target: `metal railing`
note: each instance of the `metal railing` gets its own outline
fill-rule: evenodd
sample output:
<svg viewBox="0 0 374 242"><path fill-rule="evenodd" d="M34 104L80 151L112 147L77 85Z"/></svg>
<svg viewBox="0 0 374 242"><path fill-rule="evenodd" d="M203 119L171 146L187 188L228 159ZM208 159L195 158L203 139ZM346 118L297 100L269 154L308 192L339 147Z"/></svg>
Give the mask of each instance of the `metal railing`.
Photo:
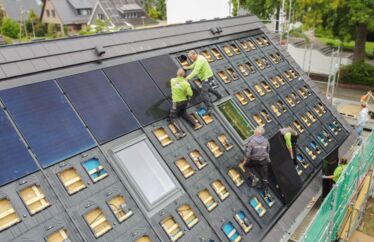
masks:
<svg viewBox="0 0 374 242"><path fill-rule="evenodd" d="M374 130L363 143L358 150L356 150L347 166L337 182L323 201L319 210L300 240L304 242L317 242L333 241L337 238L348 238L358 225L360 219L364 211L362 204L358 209L355 205L359 202L366 201L371 183L372 173L372 169L374 161ZM361 189L364 191L360 194ZM363 200L361 196L365 196ZM363 190L364 188L368 190Z"/></svg>

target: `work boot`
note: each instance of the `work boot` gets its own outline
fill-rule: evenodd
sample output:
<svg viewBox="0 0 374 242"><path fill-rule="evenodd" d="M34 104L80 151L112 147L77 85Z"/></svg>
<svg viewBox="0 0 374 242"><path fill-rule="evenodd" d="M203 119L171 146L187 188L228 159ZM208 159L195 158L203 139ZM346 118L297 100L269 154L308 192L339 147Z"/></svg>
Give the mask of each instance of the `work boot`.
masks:
<svg viewBox="0 0 374 242"><path fill-rule="evenodd" d="M216 102L222 99L222 95L218 95L217 97L216 95L216 99L215 102Z"/></svg>
<svg viewBox="0 0 374 242"><path fill-rule="evenodd" d="M256 187L258 185L259 179L256 177L252 177L254 178L248 178L252 181L251 182L252 187Z"/></svg>
<svg viewBox="0 0 374 242"><path fill-rule="evenodd" d="M208 108L205 113L204 115L210 115L212 112L212 108Z"/></svg>
<svg viewBox="0 0 374 242"><path fill-rule="evenodd" d="M303 173L302 169L298 166L300 165L296 165L295 168L297 172L297 173L299 176Z"/></svg>

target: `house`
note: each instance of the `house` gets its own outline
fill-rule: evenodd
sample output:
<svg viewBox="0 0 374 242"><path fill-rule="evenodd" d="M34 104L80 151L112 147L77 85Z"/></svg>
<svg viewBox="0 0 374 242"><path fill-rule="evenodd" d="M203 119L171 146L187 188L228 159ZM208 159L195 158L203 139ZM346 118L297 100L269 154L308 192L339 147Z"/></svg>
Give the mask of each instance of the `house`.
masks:
<svg viewBox="0 0 374 242"><path fill-rule="evenodd" d="M38 16L40 16L41 10L41 2L38 0L0 0L0 8L4 11L6 16L13 20L18 22L22 22L27 20L31 11L32 11Z"/></svg>
<svg viewBox="0 0 374 242"><path fill-rule="evenodd" d="M55 24L59 26L59 28L63 33L64 29L63 26L67 26L67 34L73 34L81 30L87 23L92 13L93 8L95 4L95 0L44 0L41 18L42 22L51 24Z"/></svg>
<svg viewBox="0 0 374 242"><path fill-rule="evenodd" d="M99 20L104 21L108 21L112 27L128 27L132 28L136 27L150 25L158 23L152 19L147 15L145 11L137 1L133 0L97 0L97 1L92 14L88 22L89 25L95 26L98 19Z"/></svg>
<svg viewBox="0 0 374 242"><path fill-rule="evenodd" d="M176 0L168 0L166 4L167 10L167 23L170 24L184 23L187 21L197 21L205 19L206 20L218 18L225 18L232 15L232 7L231 0L190 0L186 1Z"/></svg>

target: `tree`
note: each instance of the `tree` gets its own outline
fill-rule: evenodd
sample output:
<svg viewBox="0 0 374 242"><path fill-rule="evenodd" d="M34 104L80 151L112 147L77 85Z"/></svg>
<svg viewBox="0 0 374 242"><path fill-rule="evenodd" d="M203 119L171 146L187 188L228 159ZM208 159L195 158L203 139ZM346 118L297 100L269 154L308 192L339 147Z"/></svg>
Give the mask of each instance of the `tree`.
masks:
<svg viewBox="0 0 374 242"><path fill-rule="evenodd" d="M26 22L26 24L27 32L33 35L35 34L35 37L42 37L46 35L47 31L47 25L41 22L40 18L36 15L34 11L31 10L29 13L28 19Z"/></svg>
<svg viewBox="0 0 374 242"><path fill-rule="evenodd" d="M164 0L158 0L156 4L156 9L159 13L159 19L164 20L166 19L166 1Z"/></svg>
<svg viewBox="0 0 374 242"><path fill-rule="evenodd" d="M353 63L359 62L365 59L365 45L369 29L370 30L374 30L374 0L346 0L347 7L350 11L350 19L356 26L357 30L356 35L355 48L353 58Z"/></svg>
<svg viewBox="0 0 374 242"><path fill-rule="evenodd" d="M2 22L1 30L2 34L9 37L14 38L14 39L19 37L20 31L20 27L18 23L14 21L7 17L5 17Z"/></svg>
<svg viewBox="0 0 374 242"><path fill-rule="evenodd" d="M276 14L276 18L279 19L280 13L280 7L281 1L279 0L240 0L240 5L245 9L258 16L259 18L264 19L269 19ZM276 25L276 29L278 32L279 28L279 23L277 20Z"/></svg>
<svg viewBox="0 0 374 242"><path fill-rule="evenodd" d="M235 16L237 16L238 12L239 4L239 0L231 0L232 7L233 7L232 11L232 15Z"/></svg>

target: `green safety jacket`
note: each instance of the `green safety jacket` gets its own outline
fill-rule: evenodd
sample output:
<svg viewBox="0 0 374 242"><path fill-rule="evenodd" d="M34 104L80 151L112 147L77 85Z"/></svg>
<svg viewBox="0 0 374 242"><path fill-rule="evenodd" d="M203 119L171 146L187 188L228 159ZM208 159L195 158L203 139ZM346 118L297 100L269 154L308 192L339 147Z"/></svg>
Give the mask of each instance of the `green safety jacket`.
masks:
<svg viewBox="0 0 374 242"><path fill-rule="evenodd" d="M175 103L184 101L188 100L188 97L192 97L193 93L193 92L189 83L182 77L175 77L177 78L172 78L170 82L171 86L172 98L172 102Z"/></svg>
<svg viewBox="0 0 374 242"><path fill-rule="evenodd" d="M334 171L332 180L336 183L344 170L346 166L347 165L339 165Z"/></svg>
<svg viewBox="0 0 374 242"><path fill-rule="evenodd" d="M196 76L202 81L204 81L213 76L213 72L208 61L207 62L206 58L201 55L198 55L198 56L194 63L184 69L192 69L192 71L187 77L188 80L190 80Z"/></svg>

